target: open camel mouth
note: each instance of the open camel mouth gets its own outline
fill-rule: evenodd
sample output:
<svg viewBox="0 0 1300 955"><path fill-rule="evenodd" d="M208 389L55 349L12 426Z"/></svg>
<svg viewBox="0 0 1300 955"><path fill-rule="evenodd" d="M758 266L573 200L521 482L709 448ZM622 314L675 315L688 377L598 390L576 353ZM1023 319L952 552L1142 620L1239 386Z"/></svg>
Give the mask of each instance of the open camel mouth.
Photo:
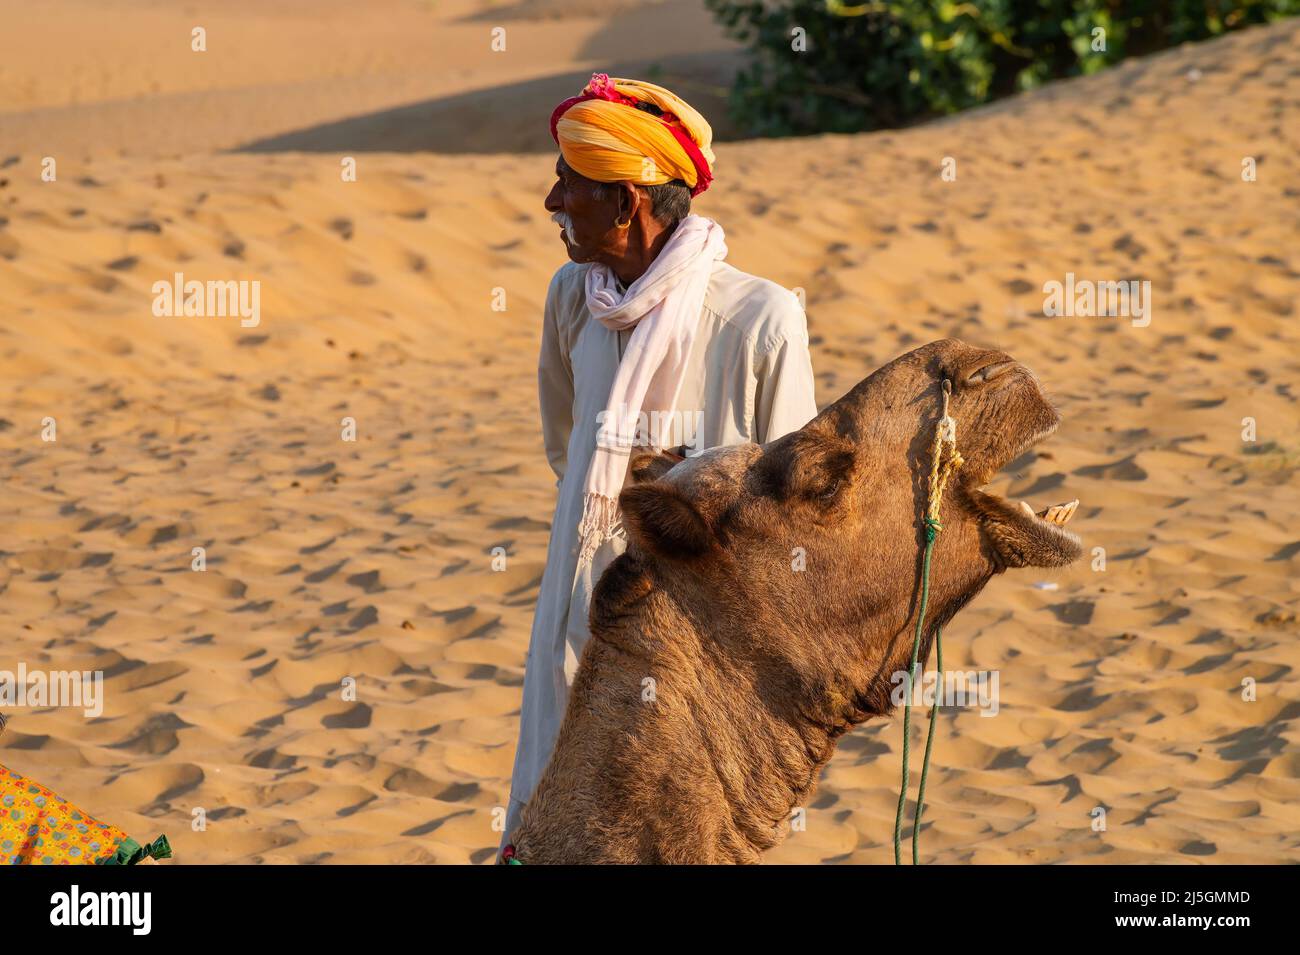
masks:
<svg viewBox="0 0 1300 955"><path fill-rule="evenodd" d="M1005 523L1017 525L1030 537L1054 546L1063 555L1073 559L1082 553L1082 539L1065 527L1076 513L1079 505L1079 499L1049 506L1037 512L1029 501L1021 500L1014 504L1005 498L985 491L983 487L1007 462L1003 461L996 466L984 480L975 481L967 488L968 492L978 498L986 511L992 511ZM1014 460L1052 434L1056 429L1058 421L1054 419L1048 426L1029 438L1007 456L1007 461Z"/></svg>

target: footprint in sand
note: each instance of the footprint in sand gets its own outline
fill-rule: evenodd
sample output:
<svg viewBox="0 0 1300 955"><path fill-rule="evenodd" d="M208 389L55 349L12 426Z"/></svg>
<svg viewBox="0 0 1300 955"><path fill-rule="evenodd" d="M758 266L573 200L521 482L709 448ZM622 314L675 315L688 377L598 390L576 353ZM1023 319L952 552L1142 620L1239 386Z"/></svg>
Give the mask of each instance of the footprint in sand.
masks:
<svg viewBox="0 0 1300 955"><path fill-rule="evenodd" d="M173 751L180 745L179 731L194 727L173 713L163 713L152 716L130 736L117 743L108 744L109 748L156 756L164 755Z"/></svg>
<svg viewBox="0 0 1300 955"><path fill-rule="evenodd" d="M370 726L373 714L371 707L363 703L356 703L343 712L324 716L321 720L321 725L328 729L363 729Z"/></svg>
<svg viewBox="0 0 1300 955"><path fill-rule="evenodd" d="M345 580L349 585L360 588L368 594L382 591L386 589L379 581L379 570L372 571L351 575Z"/></svg>

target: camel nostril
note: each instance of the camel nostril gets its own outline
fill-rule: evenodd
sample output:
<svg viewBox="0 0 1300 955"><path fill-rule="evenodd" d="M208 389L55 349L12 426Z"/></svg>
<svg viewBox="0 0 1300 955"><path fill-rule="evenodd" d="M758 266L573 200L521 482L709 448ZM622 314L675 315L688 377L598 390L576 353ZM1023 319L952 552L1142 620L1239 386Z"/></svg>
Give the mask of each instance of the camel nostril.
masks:
<svg viewBox="0 0 1300 955"><path fill-rule="evenodd" d="M1013 360L1006 359L993 362L978 369L965 380L967 385L976 385L990 381L1012 369L1017 363Z"/></svg>

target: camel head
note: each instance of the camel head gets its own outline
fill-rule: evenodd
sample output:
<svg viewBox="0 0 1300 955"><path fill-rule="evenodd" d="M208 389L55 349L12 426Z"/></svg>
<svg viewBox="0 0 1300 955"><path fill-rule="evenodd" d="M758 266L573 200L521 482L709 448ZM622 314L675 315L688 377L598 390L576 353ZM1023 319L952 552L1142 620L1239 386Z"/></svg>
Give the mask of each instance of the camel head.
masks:
<svg viewBox="0 0 1300 955"><path fill-rule="evenodd" d="M593 603L593 627L626 609L631 594L618 592L634 577L638 592L661 590L717 649L750 668L775 660L798 685L846 702L849 721L889 712L890 675L906 669L919 597L931 450L942 407L942 382L951 381L950 415L957 421L956 446L964 461L944 493L933 557L923 659L934 632L982 589L992 576L1010 568L1066 566L1081 554L1080 539L1062 527L1078 502L1035 513L1028 505L1011 503L982 489L1001 468L1052 432L1060 419L1031 371L1005 354L943 339L916 349L880 368L800 430L766 444L714 449L679 463L646 454L635 459L620 501L630 542L628 559L637 571L608 574Z"/></svg>

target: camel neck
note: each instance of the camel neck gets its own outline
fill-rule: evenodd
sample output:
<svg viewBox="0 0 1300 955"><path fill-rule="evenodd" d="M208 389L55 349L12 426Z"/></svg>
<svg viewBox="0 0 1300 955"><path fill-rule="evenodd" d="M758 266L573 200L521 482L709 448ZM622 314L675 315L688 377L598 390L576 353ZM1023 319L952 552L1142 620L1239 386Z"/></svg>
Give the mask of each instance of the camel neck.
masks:
<svg viewBox="0 0 1300 955"><path fill-rule="evenodd" d="M728 646L702 637L690 621L658 593L640 601L641 612L604 627L599 614L551 761L526 811L514 844L526 862L758 862L761 853L784 839L794 810L802 807L841 730L821 715L782 709L789 696L774 677L756 677L752 660L738 659ZM673 633L671 643L653 635Z"/></svg>

